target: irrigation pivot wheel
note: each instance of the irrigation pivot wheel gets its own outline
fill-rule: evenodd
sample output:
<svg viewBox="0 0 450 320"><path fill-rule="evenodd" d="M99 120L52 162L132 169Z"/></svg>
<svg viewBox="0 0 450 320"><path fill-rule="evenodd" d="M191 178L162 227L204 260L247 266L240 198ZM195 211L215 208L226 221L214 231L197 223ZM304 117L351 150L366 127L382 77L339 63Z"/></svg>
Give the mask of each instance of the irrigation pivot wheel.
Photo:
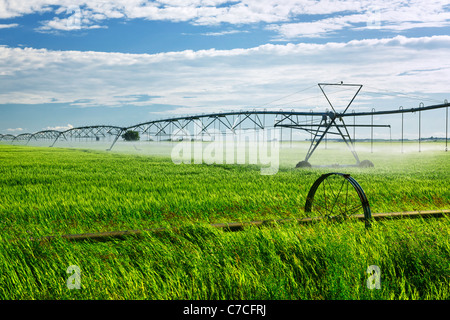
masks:
<svg viewBox="0 0 450 320"><path fill-rule="evenodd" d="M323 218L344 219L359 214L363 214L366 227L370 227L371 212L368 200L362 188L355 179L348 174L338 173L333 172L322 175L316 180L310 189L306 200L305 209L305 213L313 213Z"/></svg>

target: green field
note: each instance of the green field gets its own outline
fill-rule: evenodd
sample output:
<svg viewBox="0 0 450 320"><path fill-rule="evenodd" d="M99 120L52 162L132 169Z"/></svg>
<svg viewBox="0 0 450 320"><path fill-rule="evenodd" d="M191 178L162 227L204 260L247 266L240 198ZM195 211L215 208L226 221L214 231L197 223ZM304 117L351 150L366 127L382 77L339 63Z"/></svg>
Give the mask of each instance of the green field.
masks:
<svg viewBox="0 0 450 320"><path fill-rule="evenodd" d="M360 183L368 197L373 213L450 208L450 155L429 143L423 145L424 152L399 152L399 144L376 144L377 152L370 153L370 144L358 146L361 159L369 159L375 164L375 168L330 168L292 169L304 154L304 143L281 148L280 167L275 175L261 175L259 165L174 164L166 152L171 146L160 147L154 142L152 152L127 153L126 149L109 152L90 149L50 148L0 145L0 299L448 299L450 295L450 218L401 220L375 222L371 230L366 230L363 223L350 221L341 223L319 222L308 226L285 224L275 227L250 227L241 232L232 233L212 228L209 223L305 217L304 204L311 185L323 173L334 171L349 173ZM33 241L43 236L146 228L169 227L165 232L156 234L151 232L121 240L73 242L59 238L46 242ZM320 150L311 160L315 163L352 163L351 154L329 143L328 148ZM381 272L381 288L371 290L366 287L368 265L378 265ZM66 271L73 264L81 269L81 289L68 289L66 282L69 276Z"/></svg>

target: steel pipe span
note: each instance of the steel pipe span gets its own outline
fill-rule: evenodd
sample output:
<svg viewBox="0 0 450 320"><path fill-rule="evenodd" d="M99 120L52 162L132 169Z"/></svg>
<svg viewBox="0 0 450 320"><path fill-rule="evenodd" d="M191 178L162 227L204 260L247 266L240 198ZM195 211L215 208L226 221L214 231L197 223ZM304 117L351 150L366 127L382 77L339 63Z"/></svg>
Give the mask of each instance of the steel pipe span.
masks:
<svg viewBox="0 0 450 320"><path fill-rule="evenodd" d="M330 134L340 136L353 154L357 166L361 163L354 147L355 137L351 137L347 128L354 127L369 127L373 128L380 127L391 127L387 124L373 124L373 115L379 115L413 113L437 109L446 108L446 123L448 127L448 109L450 105L447 100L440 104L424 106L422 102L418 108L402 108L384 111L377 111L373 108L371 112L346 112L354 98L353 98L343 112L337 112L330 102L333 111L320 112L308 111L272 111L262 110L236 111L182 116L148 121L125 127L106 125L100 125L76 127L63 131L45 130L34 133L28 133L15 136L11 134L0 134L0 141L8 141L12 143L25 140L27 145L31 140L52 140L51 147L62 139L66 140L73 139L99 140L109 137L113 140L110 146L107 150L111 150L123 133L129 130L138 131L142 134L152 135L157 139L189 135L189 126L195 129L198 135L211 135L210 131L217 126L235 134L237 131L250 129L257 130L272 127L281 129L281 139L283 128L291 131L292 138L292 130L303 130L311 134L311 145L303 162L307 162L323 139ZM344 117L372 116L372 122L368 124L345 124ZM273 124L267 125L267 116L272 116ZM447 151L448 128L446 128L445 149ZM419 144L420 142L420 124L419 126Z"/></svg>
<svg viewBox="0 0 450 320"><path fill-rule="evenodd" d="M77 127L62 131L50 130L45 130L33 133L28 133L25 135L31 135L31 138L38 138L44 134L53 133L59 136L71 132L83 130L108 129L113 129L119 132L154 124L169 123L173 123L179 121L188 121L199 120L203 118L207 118L216 119L231 116L239 116L242 118L233 124L223 120L222 123L229 126L230 129L236 128L240 124L242 124L244 120L248 119L258 126L262 127L262 122L249 117L267 115L282 116L283 118L275 122L274 126L282 126L286 127L290 125L283 122L288 120L292 122L292 126L313 126L318 124L295 123L294 116L325 117L332 119L339 119L345 117L379 115L403 113L411 113L449 107L450 103L446 103L427 106L414 108L390 110L384 111L358 112L347 113L331 112L282 111L269 111L265 110L239 111L226 112L191 115L153 120L132 125L125 127L106 125L97 125ZM0 140L9 138L14 139L16 136L11 134L0 134ZM359 125L362 126L369 126L367 125ZM24 135L22 134L16 137Z"/></svg>

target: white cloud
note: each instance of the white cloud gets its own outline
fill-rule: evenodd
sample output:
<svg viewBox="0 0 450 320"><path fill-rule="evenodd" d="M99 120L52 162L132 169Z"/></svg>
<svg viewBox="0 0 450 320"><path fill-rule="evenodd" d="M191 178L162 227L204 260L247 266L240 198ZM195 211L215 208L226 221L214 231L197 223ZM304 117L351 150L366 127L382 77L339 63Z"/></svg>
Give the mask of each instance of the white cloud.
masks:
<svg viewBox="0 0 450 320"><path fill-rule="evenodd" d="M20 26L16 23L12 23L14 24L0 24L0 29L13 28Z"/></svg>
<svg viewBox="0 0 450 320"><path fill-rule="evenodd" d="M77 1L65 0L18 0L12 1L0 0L0 18L13 18L33 13L52 12L56 15L51 20L43 21L40 31L57 30L67 31L101 27L103 22L108 19L139 19L172 21L176 22L183 21L196 25L216 25L225 23L235 25L265 23L269 25L269 29L279 32L278 39L289 38L322 36L329 31L336 31L348 28L363 30L376 26L383 30L400 31L421 27L444 27L450 25L449 3L445 0L410 0L406 1L356 0L345 1L337 0L320 1L312 0L264 0L219 1L205 0L176 1L160 0L156 1L136 0L111 0L93 1L81 0ZM316 15L315 20L311 20L311 15ZM331 19L329 15L336 15Z"/></svg>
<svg viewBox="0 0 450 320"><path fill-rule="evenodd" d="M179 106L173 113L182 114L220 110L237 110L262 105L268 108L275 106L279 108L308 108L312 105L323 107L328 105L316 87L274 104L264 105L269 102L320 82L332 82L361 83L366 86L363 91L371 87L429 96L442 94L448 92L447 78L450 67L448 56L450 45L450 36L440 36L411 38L397 36L392 38L358 40L320 44L308 43L268 44L248 49L183 51L154 54L135 54L70 51L55 51L44 49L0 47L0 101L5 104L68 103L78 107L108 106L115 107L130 105L162 105ZM125 99L131 97L148 96L152 99ZM361 100L366 106L369 100Z"/></svg>
<svg viewBox="0 0 450 320"><path fill-rule="evenodd" d="M198 35L205 36L213 36L213 37L229 35L233 34L244 33L249 33L249 31L247 30L241 30L233 29L231 30L225 30L214 32L195 33L182 33L182 35L189 36L194 36Z"/></svg>
<svg viewBox="0 0 450 320"><path fill-rule="evenodd" d="M445 27L450 26L450 15L448 2L442 1L422 1L396 2L377 1L365 2L364 1L349 8L350 13L340 13L336 16L323 18L311 21L304 21L292 23L272 24L267 26L267 29L277 31L279 36L273 40L281 40L303 38L328 37L338 31L349 29L362 31L370 29L376 29L397 32L416 28Z"/></svg>
<svg viewBox="0 0 450 320"><path fill-rule="evenodd" d="M321 20L310 22L288 23L279 25L273 24L268 26L267 29L276 31L281 37L273 40L283 40L296 38L300 37L307 38L316 38L331 35L329 34L334 32L350 26L348 22L341 18L328 18Z"/></svg>
<svg viewBox="0 0 450 320"><path fill-rule="evenodd" d="M25 130L22 128L9 128L5 130L8 132L21 132Z"/></svg>
<svg viewBox="0 0 450 320"><path fill-rule="evenodd" d="M60 126L48 127L41 129L44 130L50 130L63 131L74 128L74 126L70 124L65 125L67 126Z"/></svg>
<svg viewBox="0 0 450 320"><path fill-rule="evenodd" d="M200 35L209 36L220 36L233 34L242 33L248 33L248 31L234 30L223 30L225 31L215 32L211 32L203 33Z"/></svg>

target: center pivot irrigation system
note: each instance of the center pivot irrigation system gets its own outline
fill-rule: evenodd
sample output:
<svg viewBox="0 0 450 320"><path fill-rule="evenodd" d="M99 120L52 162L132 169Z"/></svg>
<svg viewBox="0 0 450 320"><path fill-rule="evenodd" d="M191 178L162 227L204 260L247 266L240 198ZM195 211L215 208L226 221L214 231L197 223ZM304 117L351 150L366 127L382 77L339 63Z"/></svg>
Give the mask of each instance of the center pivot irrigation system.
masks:
<svg viewBox="0 0 450 320"><path fill-rule="evenodd" d="M417 108L400 108L396 110L361 112L348 112L349 108L362 88L362 84L348 84L341 82L339 83L319 83L318 86L332 109L324 112L317 112L285 111L281 110L277 111L258 110L248 111L235 111L176 117L150 121L126 127L103 125L76 127L64 131L46 130L33 133L26 133L15 136L10 134L0 134L0 141L23 142L27 144L32 140L45 140L51 143L50 147L55 146L58 141L110 141L112 145L106 150L111 150L122 135L129 130L139 132L141 136L149 140L172 140L176 138L183 139L190 135L191 139L202 139L206 136L210 138L214 136L211 129L226 130L237 136L244 130L263 130L270 127L281 129L285 128L290 129L292 142L292 130L303 130L310 134L311 143L304 159L297 163L296 167L311 167L309 160L321 142L330 134L340 137L344 141L357 162L349 166L372 167L373 163L367 159L361 162L355 149L355 127L371 128L373 141L373 128L382 127L390 127L390 125L373 123L373 116L382 115L402 114L402 149L403 147L403 113L419 113L419 152L420 150L420 116L421 112L435 109L446 108L446 126L445 151L447 151L448 131L448 109L450 105L446 100L441 104L425 106L421 103ZM353 87L356 91L342 112L338 112L324 89L331 86ZM371 124L355 124L355 117L372 116ZM266 125L266 117L274 118L273 125ZM353 124L348 124L343 120L347 117L353 117ZM353 126L353 138L351 137L348 128Z"/></svg>
<svg viewBox="0 0 450 320"><path fill-rule="evenodd" d="M362 88L362 84L346 84L342 83L318 83L319 87L332 110L323 112L277 111L237 111L176 117L150 121L126 127L103 125L75 127L64 131L46 130L33 133L26 133L15 136L10 134L0 135L0 141L21 142L28 144L31 140L48 141L52 148L59 141L110 141L110 147L106 150L111 150L119 139L128 131L136 131L149 141L196 139L202 140L206 137L212 139L222 129L236 136L241 134L243 130L263 130L270 127L290 129L292 142L292 130L303 130L310 134L310 144L304 160L297 163L296 167L311 167L309 160L321 142L330 134L340 137L346 144L357 163L349 166L370 167L374 164L368 160L360 161L355 148L355 130L352 139L348 127L364 127L372 129L378 127L390 127L390 125L373 125L373 116L381 115L402 114L402 147L403 145L403 113L419 113L419 152L420 150L420 112L436 109L446 108L446 124L445 151L447 151L448 129L448 109L450 105L446 100L441 104L425 106L421 103L419 107L406 109L402 107L396 110L363 112L348 112L349 108ZM444 210L431 212L389 213L372 215L368 200L362 188L355 179L348 174L333 172L321 175L312 185L307 196L304 211L315 217L300 219L299 222L309 222L324 218L338 221L351 217L364 220L366 228L370 228L371 220L392 216L397 217L410 216L439 216L450 211ZM348 103L340 113L332 103L324 88L332 86L352 87L356 90ZM116 231L97 234L65 235L66 238L75 239L112 237L140 233L139 229L129 231ZM245 225L241 223L214 224L214 226L232 230L241 228ZM355 124L355 117L372 116L371 124ZM346 124L345 117L353 117L353 124ZM273 125L266 125L266 118L273 118ZM259 225L268 221L255 221L247 224Z"/></svg>

